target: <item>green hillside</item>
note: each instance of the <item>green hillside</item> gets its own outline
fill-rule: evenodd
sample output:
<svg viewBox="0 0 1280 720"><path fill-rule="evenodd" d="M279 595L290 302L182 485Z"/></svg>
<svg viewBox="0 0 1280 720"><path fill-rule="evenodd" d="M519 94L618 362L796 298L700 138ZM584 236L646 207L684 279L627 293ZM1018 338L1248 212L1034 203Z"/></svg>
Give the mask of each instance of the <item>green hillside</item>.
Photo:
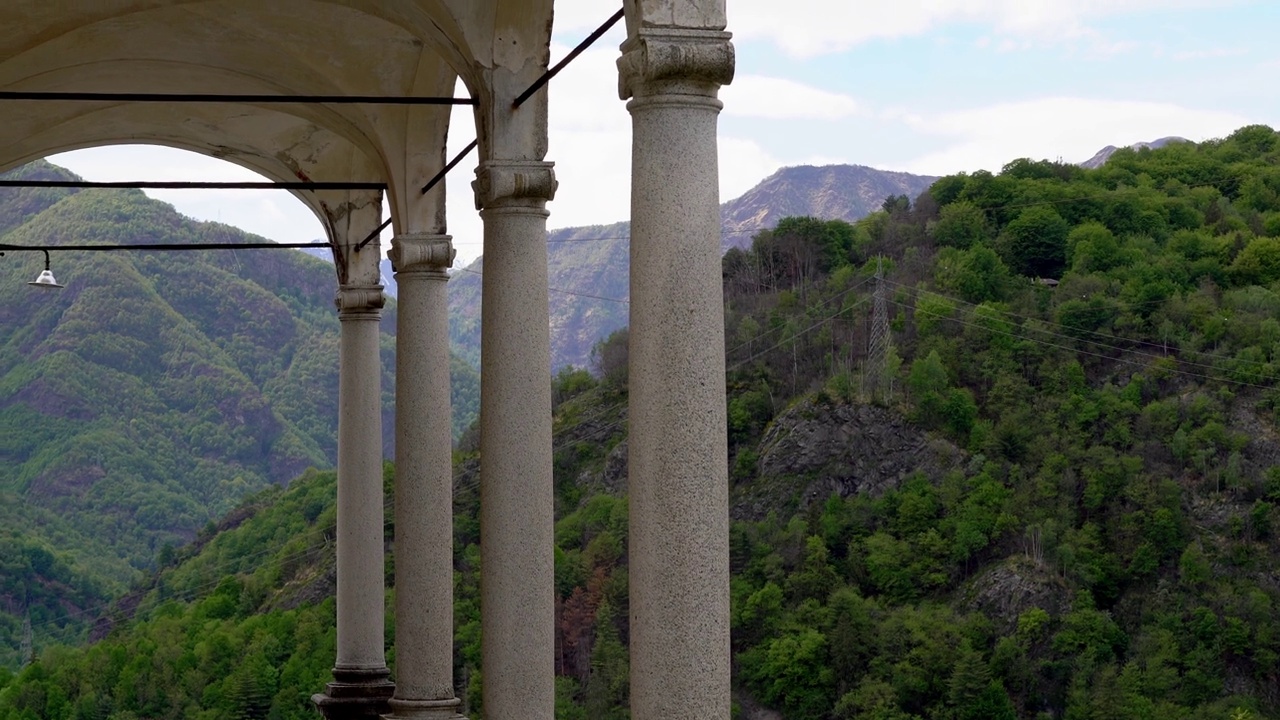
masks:
<svg viewBox="0 0 1280 720"><path fill-rule="evenodd" d="M883 210L857 223L790 218L724 258L731 495L732 618L736 717L802 720L1104 719L1239 720L1280 717L1280 583L1280 514L1280 134L1250 126L1221 141L1117 153L1098 170L1019 159L999 173L944 177L920 198L890 197ZM265 489L192 546L166 555L166 570L139 586L113 611L105 640L86 649L42 648L40 660L13 678L0 676L0 718L308 716L304 695L321 687L331 655L331 476L313 472L288 487ZM554 377L558 718L627 718L626 344L620 332L599 347L601 377L566 370ZM467 713L479 718L477 454L465 436L455 462L456 677ZM873 388L867 353L878 289L893 347L885 356L883 385Z"/></svg>
<svg viewBox="0 0 1280 720"><path fill-rule="evenodd" d="M44 640L83 637L84 618L64 610L83 607L124 590L166 545L182 545L252 492L288 481L309 467L330 467L336 458L338 321L332 304L335 282L331 265L292 250L226 252L54 253L54 272L67 289L47 293L27 286L44 261L39 253L9 251L0 264L0 504L0 539L24 550L3 556L6 572L0 574L0 665L17 666L21 619L29 613ZM0 242L22 245L242 242L254 239L229 226L195 222L137 191L0 189ZM455 362L459 430L471 421L479 395L474 370ZM389 456L393 437L394 338L384 334L384 444ZM39 162L15 173L39 179L71 178L70 172ZM393 332L395 307L390 306L383 329Z"/></svg>

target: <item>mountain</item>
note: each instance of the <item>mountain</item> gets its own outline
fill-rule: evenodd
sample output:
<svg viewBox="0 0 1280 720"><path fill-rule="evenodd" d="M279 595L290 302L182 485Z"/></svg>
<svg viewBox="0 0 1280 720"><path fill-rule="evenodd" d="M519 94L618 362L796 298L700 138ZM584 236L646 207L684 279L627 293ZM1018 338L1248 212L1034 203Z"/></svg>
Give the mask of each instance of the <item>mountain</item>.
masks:
<svg viewBox="0 0 1280 720"><path fill-rule="evenodd" d="M0 550L0 664L16 658L20 619L29 613L39 638L71 638L84 630L82 617L56 623L67 611L121 591L167 545L184 544L248 493L287 482L309 467L330 467L336 459L339 324L333 304L335 278L332 265L293 251L241 250L185 252L54 252L52 270L66 289L42 292L26 285L43 266L41 253L8 250L0 265ZM196 222L138 191L0 188L0 242L14 245L227 243L260 240L223 224ZM394 453L394 304L390 302L383 323L383 453ZM479 400L475 371L456 359L453 366L457 433L471 423ZM6 176L34 179L78 179L65 170L41 161Z"/></svg>
<svg viewBox="0 0 1280 720"><path fill-rule="evenodd" d="M629 222L621 222L610 225L564 228L548 233L551 341L553 371L567 366L586 367L591 363L591 348L608 334L627 325L629 288ZM781 169L741 196L722 205L722 249L749 246L753 235L788 216L811 216L823 219L857 220L879 209L884 200L893 194L915 198L937 179L846 164L820 167L802 166ZM452 347L460 356L479 367L480 279L484 271L482 258L454 274L450 282L450 323Z"/></svg>
<svg viewBox="0 0 1280 720"><path fill-rule="evenodd" d="M1096 153L1093 157L1077 164L1088 169L1095 169L1104 165L1119 148L1111 144ZM1171 143L1189 143L1187 139L1176 136L1169 136L1150 142L1139 142L1127 147L1135 151L1145 149L1159 149Z"/></svg>
<svg viewBox="0 0 1280 720"><path fill-rule="evenodd" d="M725 266L729 593L735 717L792 720L860 718L1135 718L1268 720L1280 717L1280 327L1280 195L1261 191L1280 159L1280 134L1254 126L1219 142L1127 154L1100 170L1047 162L1011 163L1002 175L958 175L938 180L931 203L895 204L855 224L851 240L883 250L883 264L822 251L850 239L823 223L796 222L797 233L768 234ZM86 648L42 648L38 661L14 677L0 669L0 720L40 718L314 717L306 696L324 684L333 655L333 474L309 471L285 488L268 487L175 552L109 613L102 642ZM628 716L627 376L616 367L598 378L579 370L553 379L557 718L615 720ZM465 442L456 455L454 482L456 692L468 716L479 715L478 453ZM1059 264L1056 287L1034 282L1047 256ZM883 355L869 353L868 337L882 332L890 343ZM976 218L970 234L941 229Z"/></svg>
<svg viewBox="0 0 1280 720"><path fill-rule="evenodd" d="M931 185L938 178L881 170L855 165L831 165L822 167L806 166L783 168L767 178L741 196L722 205L721 212L724 250L733 247L749 247L752 235L760 230L773 227L784 217L814 217L826 220L856 221L880 209L884 199L894 195L904 195L913 200Z"/></svg>

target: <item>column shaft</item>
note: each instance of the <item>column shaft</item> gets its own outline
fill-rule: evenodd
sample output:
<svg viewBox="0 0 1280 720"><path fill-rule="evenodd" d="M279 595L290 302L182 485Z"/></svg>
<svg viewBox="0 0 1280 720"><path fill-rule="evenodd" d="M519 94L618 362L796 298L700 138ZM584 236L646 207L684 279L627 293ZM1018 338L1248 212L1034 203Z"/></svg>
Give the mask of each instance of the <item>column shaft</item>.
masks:
<svg viewBox="0 0 1280 720"><path fill-rule="evenodd" d="M712 57L722 55L728 35L709 32L707 38L684 36L632 39L623 48L624 93L635 95L628 106L633 118L633 143L629 363L629 439L631 694L632 716L638 720L724 718L730 716L728 501L717 145L718 85L697 72L704 46ZM674 67L661 64L674 56L683 63Z"/></svg>
<svg viewBox="0 0 1280 720"><path fill-rule="evenodd" d="M484 225L484 272L482 305L481 460L481 562L483 714L487 720L552 720L554 712L554 591L550 368L545 202L555 191L549 163L534 162L505 164L486 162L479 169L476 190Z"/></svg>
<svg viewBox="0 0 1280 720"><path fill-rule="evenodd" d="M337 655L333 679L325 694L313 698L326 718L373 718L386 709L386 699L393 693L384 653L384 549L379 324L383 302L381 286L344 286L339 291L337 301L341 323L339 396L337 523Z"/></svg>
<svg viewBox="0 0 1280 720"><path fill-rule="evenodd" d="M398 284L396 420L395 547L396 569L396 691L391 703L394 718L454 718L459 701L455 698L453 683L453 584L451 451L452 447L446 268L451 265L454 254L448 235L411 235L394 238L391 255Z"/></svg>

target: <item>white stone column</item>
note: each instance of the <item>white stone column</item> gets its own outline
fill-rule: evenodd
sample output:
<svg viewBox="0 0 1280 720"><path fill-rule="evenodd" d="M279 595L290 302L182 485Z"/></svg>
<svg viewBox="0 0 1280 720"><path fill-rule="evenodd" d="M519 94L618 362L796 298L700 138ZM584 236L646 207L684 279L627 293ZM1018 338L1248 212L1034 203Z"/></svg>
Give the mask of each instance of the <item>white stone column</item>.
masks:
<svg viewBox="0 0 1280 720"><path fill-rule="evenodd" d="M333 682L326 686L326 693L312 697L323 715L331 719L378 718L393 690L384 656L384 559L381 405L381 365L379 353L379 323L384 302L381 285L341 285L335 300L341 321L339 396L337 520L337 654ZM377 253L377 245L367 252Z"/></svg>
<svg viewBox="0 0 1280 720"><path fill-rule="evenodd" d="M547 201L553 198L556 185L551 163L535 161L503 162L483 161L473 186L484 223L484 269L482 297L481 441L480 490L483 714L486 720L552 720L554 713L554 621L553 502L549 328L546 240Z"/></svg>
<svg viewBox="0 0 1280 720"><path fill-rule="evenodd" d="M640 27L622 47L619 87L633 118L631 250L630 254L629 441L631 708L635 720L718 719L730 716L728 499L720 229L717 148L718 88L732 79L734 56L727 32Z"/></svg>
<svg viewBox="0 0 1280 720"><path fill-rule="evenodd" d="M389 718L431 720L460 718L453 685L453 580L450 364L447 301L447 268L451 267L455 253L449 235L427 234L400 235L393 239L390 255L398 282L396 420L395 545L396 687Z"/></svg>

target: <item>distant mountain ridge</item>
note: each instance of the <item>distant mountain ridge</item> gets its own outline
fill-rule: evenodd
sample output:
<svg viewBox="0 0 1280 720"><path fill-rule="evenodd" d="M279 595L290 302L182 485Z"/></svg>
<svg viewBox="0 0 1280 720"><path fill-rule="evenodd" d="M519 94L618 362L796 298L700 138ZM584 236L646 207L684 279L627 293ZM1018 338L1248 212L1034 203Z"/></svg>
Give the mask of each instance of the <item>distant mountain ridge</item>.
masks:
<svg viewBox="0 0 1280 720"><path fill-rule="evenodd" d="M938 178L876 169L857 165L828 165L824 166L799 166L782 168L739 197L723 204L721 209L722 227L725 234L724 249L749 246L752 235L761 230L774 227L781 218L795 216L810 216L827 220L836 219L855 221L879 210L884 200L891 195L906 195L914 199Z"/></svg>
<svg viewBox="0 0 1280 720"><path fill-rule="evenodd" d="M1091 158L1077 164L1088 169L1096 169L1104 165L1119 148L1113 145L1108 145L1099 151ZM1138 142L1127 147L1134 150L1149 149L1159 149L1171 143L1184 142L1192 142L1184 138L1176 136L1168 136L1149 142Z"/></svg>
<svg viewBox="0 0 1280 720"><path fill-rule="evenodd" d="M629 273L629 222L606 225L565 228L551 231L548 236L552 368L589 366L591 350L595 343L628 323ZM854 165L784 167L739 197L721 205L722 249L749 246L753 235L791 215L855 221L879 209L887 196L904 194L914 199L934 182L937 178ZM479 258L466 268L454 273L450 282L450 337L454 352L479 367L481 278L484 258Z"/></svg>

